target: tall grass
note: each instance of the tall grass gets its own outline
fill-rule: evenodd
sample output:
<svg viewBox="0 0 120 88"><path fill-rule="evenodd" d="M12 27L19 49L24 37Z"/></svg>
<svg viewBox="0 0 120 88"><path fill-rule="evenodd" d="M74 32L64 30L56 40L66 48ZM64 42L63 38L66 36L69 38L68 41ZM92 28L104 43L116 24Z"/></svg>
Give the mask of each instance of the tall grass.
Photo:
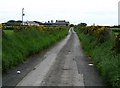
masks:
<svg viewBox="0 0 120 88"><path fill-rule="evenodd" d="M2 70L2 30L0 28L0 74ZM0 76L1 78L1 73Z"/></svg>
<svg viewBox="0 0 120 88"><path fill-rule="evenodd" d="M15 31L11 30L2 30L8 35L14 34L12 33Z"/></svg>
<svg viewBox="0 0 120 88"><path fill-rule="evenodd" d="M16 66L25 61L27 56L32 55L30 54L34 54L43 50L49 47L54 44L58 41L66 36L68 32L68 27L63 27L62 30L55 30L54 26L53 29L49 30L47 30L47 28L43 31L34 29L19 31L21 32L14 32L11 34L5 32L3 37L2 46L3 44L2 49L2 57L3 73L7 72L7 71L12 68L10 67Z"/></svg>
<svg viewBox="0 0 120 88"><path fill-rule="evenodd" d="M102 76L110 86L111 84L113 88L120 88L120 54L116 54L116 53L112 51L112 49L114 42L114 37L112 35L103 43L98 43L95 37L88 35L90 34L85 34L82 32L80 32L80 29L76 28L76 31L82 43L82 46L86 54L87 55L92 58L93 61L95 65L99 71Z"/></svg>

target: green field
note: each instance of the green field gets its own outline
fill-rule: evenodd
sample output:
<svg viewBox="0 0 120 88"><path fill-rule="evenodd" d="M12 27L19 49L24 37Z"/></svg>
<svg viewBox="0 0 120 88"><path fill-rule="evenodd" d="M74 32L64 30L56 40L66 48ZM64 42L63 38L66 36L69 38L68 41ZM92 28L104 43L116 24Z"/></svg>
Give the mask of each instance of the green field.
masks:
<svg viewBox="0 0 120 88"><path fill-rule="evenodd" d="M50 29L51 28L47 28L43 30L36 30L36 28L30 27L29 28L29 29L18 32L16 32L9 30L4 30L4 34L5 33L3 37L2 46L2 59L3 73L4 73L11 69L12 67L17 66L25 61L27 56L40 52L54 44L66 36L68 32L69 27L65 27L59 28L53 27Z"/></svg>
<svg viewBox="0 0 120 88"><path fill-rule="evenodd" d="M111 29L113 33L113 34L118 35L120 32L120 28L111 28Z"/></svg>

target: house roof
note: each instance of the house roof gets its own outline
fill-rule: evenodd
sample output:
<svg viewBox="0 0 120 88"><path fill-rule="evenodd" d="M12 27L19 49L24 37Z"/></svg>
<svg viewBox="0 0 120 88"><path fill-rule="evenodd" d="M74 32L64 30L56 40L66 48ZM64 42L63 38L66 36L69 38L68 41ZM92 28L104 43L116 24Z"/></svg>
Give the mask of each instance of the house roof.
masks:
<svg viewBox="0 0 120 88"><path fill-rule="evenodd" d="M64 20L56 20L56 24L58 22L67 22Z"/></svg>
<svg viewBox="0 0 120 88"><path fill-rule="evenodd" d="M69 24L69 22L64 20L56 20L55 24Z"/></svg>
<svg viewBox="0 0 120 88"><path fill-rule="evenodd" d="M39 25L39 24L33 21L27 21L24 23L35 25Z"/></svg>

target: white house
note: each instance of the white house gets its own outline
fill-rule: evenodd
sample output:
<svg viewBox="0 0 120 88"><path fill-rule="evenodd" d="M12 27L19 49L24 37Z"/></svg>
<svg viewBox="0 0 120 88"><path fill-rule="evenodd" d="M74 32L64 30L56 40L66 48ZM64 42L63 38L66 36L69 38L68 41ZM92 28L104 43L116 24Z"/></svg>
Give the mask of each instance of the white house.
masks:
<svg viewBox="0 0 120 88"><path fill-rule="evenodd" d="M33 21L27 21L23 23L25 24L23 25L34 26L39 26L39 24Z"/></svg>

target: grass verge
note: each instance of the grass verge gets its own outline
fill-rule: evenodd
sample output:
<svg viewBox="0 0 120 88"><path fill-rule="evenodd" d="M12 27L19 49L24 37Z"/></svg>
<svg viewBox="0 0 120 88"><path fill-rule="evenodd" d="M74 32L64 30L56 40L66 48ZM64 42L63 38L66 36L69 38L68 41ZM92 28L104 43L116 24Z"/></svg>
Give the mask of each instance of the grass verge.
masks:
<svg viewBox="0 0 120 88"><path fill-rule="evenodd" d="M3 73L4 73L11 69L12 67L17 66L25 61L27 56L34 54L43 50L49 47L66 36L68 32L68 27L63 27L61 30L57 29L55 30L53 26L53 29L49 30L47 30L47 28L43 31L44 30L40 31L42 30L31 29L18 32L12 32L12 33L8 31L6 32L5 30L2 40L2 63L3 69L2 67Z"/></svg>
<svg viewBox="0 0 120 88"><path fill-rule="evenodd" d="M97 38L93 38L95 37L88 35L90 34L85 34L82 32L80 32L80 29L76 28L76 31L81 41L83 49L84 49L84 51L86 54L87 55L92 59L95 65L106 82L112 86L114 88L120 88L120 54L117 54L115 53L111 50L113 46L114 41L114 37L112 35L103 43L98 43L96 39Z"/></svg>

